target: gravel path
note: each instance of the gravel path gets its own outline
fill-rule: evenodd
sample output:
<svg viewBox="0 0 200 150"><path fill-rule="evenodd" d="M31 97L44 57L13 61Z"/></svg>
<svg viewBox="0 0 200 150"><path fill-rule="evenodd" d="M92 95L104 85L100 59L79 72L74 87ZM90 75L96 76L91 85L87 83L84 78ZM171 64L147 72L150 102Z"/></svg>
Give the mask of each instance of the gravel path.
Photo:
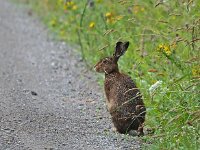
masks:
<svg viewBox="0 0 200 150"><path fill-rule="evenodd" d="M99 150L132 149L140 149L138 138L125 135L118 134L112 131L112 125L105 104L102 89L97 86L95 79L95 73L88 71L78 55L74 54L74 50L65 44L60 42L55 42L50 39L46 30L36 18L28 16L28 10L24 9L20 9L6 0L0 0L0 150L8 150L12 149L17 150L64 150L62 149L77 150L81 149L90 150L96 149Z"/></svg>

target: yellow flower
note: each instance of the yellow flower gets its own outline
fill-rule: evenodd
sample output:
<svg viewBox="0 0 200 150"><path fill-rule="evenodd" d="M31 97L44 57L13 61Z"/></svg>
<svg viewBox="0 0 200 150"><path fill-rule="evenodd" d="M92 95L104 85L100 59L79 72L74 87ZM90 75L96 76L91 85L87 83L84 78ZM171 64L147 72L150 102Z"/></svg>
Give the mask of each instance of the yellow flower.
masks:
<svg viewBox="0 0 200 150"><path fill-rule="evenodd" d="M158 51L162 51L162 50L164 46L164 44L159 44L157 48Z"/></svg>
<svg viewBox="0 0 200 150"><path fill-rule="evenodd" d="M134 5L132 9L132 10L134 14L138 14L140 12L144 12L145 10L145 8L138 5Z"/></svg>
<svg viewBox="0 0 200 150"><path fill-rule="evenodd" d="M172 51L171 52L170 46L166 46L166 44L163 48L164 51L168 56L171 55Z"/></svg>
<svg viewBox="0 0 200 150"><path fill-rule="evenodd" d="M111 18L113 16L111 12L108 12L105 14L106 18Z"/></svg>
<svg viewBox="0 0 200 150"><path fill-rule="evenodd" d="M72 10L77 10L77 5L73 5Z"/></svg>
<svg viewBox="0 0 200 150"><path fill-rule="evenodd" d="M156 49L159 51L164 52L167 56L168 54L168 56L172 54L172 51L169 45L159 44L158 48Z"/></svg>
<svg viewBox="0 0 200 150"><path fill-rule="evenodd" d="M114 16L111 12L107 12L105 15L106 19L106 22L109 23L113 23L115 20Z"/></svg>
<svg viewBox="0 0 200 150"><path fill-rule="evenodd" d="M90 22L89 27L90 29L91 27L91 29L95 27L95 22Z"/></svg>
<svg viewBox="0 0 200 150"><path fill-rule="evenodd" d="M70 1L66 3L66 5L71 6L75 5L74 4L74 2L72 1Z"/></svg>
<svg viewBox="0 0 200 150"><path fill-rule="evenodd" d="M113 15L113 13L109 12L108 11L105 15L106 19L106 22L109 23L115 23L115 22L120 20L124 17L122 15L118 15L118 16Z"/></svg>
<svg viewBox="0 0 200 150"><path fill-rule="evenodd" d="M169 55L167 56L171 55L172 52L170 50L167 50L165 51L166 55Z"/></svg>
<svg viewBox="0 0 200 150"><path fill-rule="evenodd" d="M192 75L195 76L200 76L200 66L194 66L192 69Z"/></svg>
<svg viewBox="0 0 200 150"><path fill-rule="evenodd" d="M66 2L64 6L64 10L76 10L77 9L77 5L72 1L68 1L70 2Z"/></svg>
<svg viewBox="0 0 200 150"><path fill-rule="evenodd" d="M164 44L160 44L159 47L159 48L163 48Z"/></svg>

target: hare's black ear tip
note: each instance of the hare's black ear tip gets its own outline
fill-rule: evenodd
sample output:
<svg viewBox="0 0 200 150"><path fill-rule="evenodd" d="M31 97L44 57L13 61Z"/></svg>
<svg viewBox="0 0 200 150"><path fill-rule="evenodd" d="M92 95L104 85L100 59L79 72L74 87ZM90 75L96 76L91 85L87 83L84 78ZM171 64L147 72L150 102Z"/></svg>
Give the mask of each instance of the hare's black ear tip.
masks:
<svg viewBox="0 0 200 150"><path fill-rule="evenodd" d="M125 41L125 45L129 45L130 43L128 40L126 43Z"/></svg>
<svg viewBox="0 0 200 150"><path fill-rule="evenodd" d="M128 48L129 46L129 41L128 41L124 43L125 47Z"/></svg>

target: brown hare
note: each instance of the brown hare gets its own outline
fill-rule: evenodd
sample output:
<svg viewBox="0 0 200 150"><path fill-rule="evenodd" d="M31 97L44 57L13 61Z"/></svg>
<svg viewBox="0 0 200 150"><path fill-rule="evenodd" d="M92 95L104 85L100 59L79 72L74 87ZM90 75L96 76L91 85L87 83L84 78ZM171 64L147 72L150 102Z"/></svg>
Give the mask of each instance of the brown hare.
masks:
<svg viewBox="0 0 200 150"><path fill-rule="evenodd" d="M107 108L111 115L113 123L117 131L124 134L129 132L131 130L137 130L139 134L139 135L143 135L143 124L145 119L146 109L143 102L142 97L139 90L136 86L131 78L127 75L119 72L118 65L118 60L126 51L129 45L129 42L117 42L116 44L115 51L112 57L107 57L101 60L95 65L95 69L96 71L101 73L105 73L105 78L104 87L107 100L106 99Z"/></svg>

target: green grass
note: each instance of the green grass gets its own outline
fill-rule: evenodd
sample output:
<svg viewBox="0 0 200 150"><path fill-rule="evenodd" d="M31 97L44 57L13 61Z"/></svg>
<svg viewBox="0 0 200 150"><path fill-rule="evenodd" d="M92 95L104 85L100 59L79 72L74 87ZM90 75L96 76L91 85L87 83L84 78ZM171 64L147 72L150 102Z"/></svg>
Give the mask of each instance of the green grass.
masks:
<svg viewBox="0 0 200 150"><path fill-rule="evenodd" d="M89 3L85 0L72 0L73 3L65 3L61 0L17 0L29 4L33 10L39 14L44 22L49 28L54 33L62 40L78 45L83 58L90 68L101 58L112 55L114 48L116 42L120 40L125 41L130 41L130 46L126 54L121 58L119 63L120 69L130 75L141 89L147 109L147 115L145 127L155 130L154 134L143 137L144 142L153 144L144 145L143 149L184 149L199 150L200 122L200 56L200 0L175 0L177 1L168 0L160 4L153 0L146 1L134 0L94 0L94 3ZM150 89L157 81L162 82L155 87Z"/></svg>

